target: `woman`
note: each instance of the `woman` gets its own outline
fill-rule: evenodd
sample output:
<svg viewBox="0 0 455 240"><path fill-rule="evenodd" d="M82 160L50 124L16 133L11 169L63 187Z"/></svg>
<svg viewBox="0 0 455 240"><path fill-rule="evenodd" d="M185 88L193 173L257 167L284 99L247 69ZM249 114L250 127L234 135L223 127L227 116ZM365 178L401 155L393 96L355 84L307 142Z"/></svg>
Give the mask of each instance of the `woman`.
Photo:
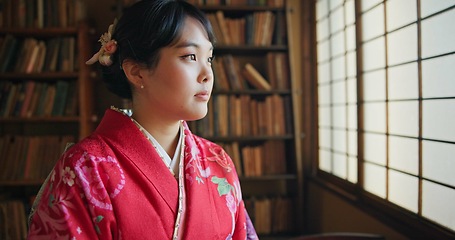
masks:
<svg viewBox="0 0 455 240"><path fill-rule="evenodd" d="M105 81L110 90L121 97L132 99L132 115L114 107L108 110L94 133L66 151L51 173L37 198L30 220L29 239L211 239L258 239L244 206L238 177L230 157L217 145L192 134L185 121L201 119L205 116L214 80L212 68L214 36L209 22L198 9L183 1L143 0L130 7L118 22L113 24L100 40L102 48L87 64L98 62L102 65Z"/></svg>

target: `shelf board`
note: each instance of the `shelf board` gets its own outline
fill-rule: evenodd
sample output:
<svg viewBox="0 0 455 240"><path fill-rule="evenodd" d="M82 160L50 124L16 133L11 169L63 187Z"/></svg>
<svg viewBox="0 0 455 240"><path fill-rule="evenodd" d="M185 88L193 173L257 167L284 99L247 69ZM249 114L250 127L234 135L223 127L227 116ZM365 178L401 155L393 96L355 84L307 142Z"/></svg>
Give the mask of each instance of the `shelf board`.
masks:
<svg viewBox="0 0 455 240"><path fill-rule="evenodd" d="M49 79L51 80L70 79L75 79L79 77L79 73L77 72L44 72L40 73L1 73L0 75L0 79L2 79L2 81L12 79L23 79L27 80L31 79L35 80L40 79L45 80Z"/></svg>

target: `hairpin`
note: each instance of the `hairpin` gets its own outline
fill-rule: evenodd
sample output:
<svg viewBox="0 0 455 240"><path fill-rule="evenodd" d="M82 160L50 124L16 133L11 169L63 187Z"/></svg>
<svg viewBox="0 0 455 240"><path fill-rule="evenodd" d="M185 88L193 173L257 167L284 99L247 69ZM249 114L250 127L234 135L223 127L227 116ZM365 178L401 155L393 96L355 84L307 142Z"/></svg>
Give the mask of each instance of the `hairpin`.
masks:
<svg viewBox="0 0 455 240"><path fill-rule="evenodd" d="M96 61L100 62L101 65L105 66L109 66L113 63L111 57L112 53L113 55L117 49L117 41L111 38L114 32L117 22L117 18L116 20L115 18L113 24L110 25L107 32L101 35L100 39L97 41L101 43L101 47L99 51L92 56L87 62L86 60L86 64L90 65L95 63Z"/></svg>

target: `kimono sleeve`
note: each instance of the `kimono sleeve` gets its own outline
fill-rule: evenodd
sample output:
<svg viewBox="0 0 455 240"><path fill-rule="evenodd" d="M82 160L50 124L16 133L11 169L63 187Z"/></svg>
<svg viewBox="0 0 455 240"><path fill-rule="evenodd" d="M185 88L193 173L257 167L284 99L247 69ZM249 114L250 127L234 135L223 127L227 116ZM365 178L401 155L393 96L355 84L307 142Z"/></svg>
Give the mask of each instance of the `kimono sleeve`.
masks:
<svg viewBox="0 0 455 240"><path fill-rule="evenodd" d="M99 196L106 196L106 192L100 181L95 190L98 196L95 196L91 188L86 187L88 182L96 182L97 171L96 167L86 153L66 153L57 163L41 188L36 198L31 211L29 219L29 226L28 239L112 239L112 235L111 231L113 222L112 209L103 209L94 205L92 200L101 198ZM86 177L91 175L91 179ZM83 162L83 167L80 163Z"/></svg>
<svg viewBox="0 0 455 240"><path fill-rule="evenodd" d="M236 236L241 232L247 231L246 232L246 240L258 240L259 238L257 234L253 224L246 209L243 201L241 201L236 223L235 230L234 234L232 239L240 239L240 238Z"/></svg>
<svg viewBox="0 0 455 240"><path fill-rule="evenodd" d="M247 240L257 240L259 239L257 235L256 231L252 222L246 209L245 207L244 209L245 213L246 225L246 230Z"/></svg>

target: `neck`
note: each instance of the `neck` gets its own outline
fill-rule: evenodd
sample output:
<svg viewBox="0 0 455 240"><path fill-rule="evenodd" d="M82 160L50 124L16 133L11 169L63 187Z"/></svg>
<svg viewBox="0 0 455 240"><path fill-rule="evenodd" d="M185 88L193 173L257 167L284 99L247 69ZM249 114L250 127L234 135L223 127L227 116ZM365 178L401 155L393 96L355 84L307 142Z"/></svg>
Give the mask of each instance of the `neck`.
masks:
<svg viewBox="0 0 455 240"><path fill-rule="evenodd" d="M161 118L151 117L148 115L143 115L138 112L135 112L133 108L133 117L144 129L150 133L163 148L167 152L169 156L173 156L175 152L178 142L179 137L180 121L165 121Z"/></svg>

